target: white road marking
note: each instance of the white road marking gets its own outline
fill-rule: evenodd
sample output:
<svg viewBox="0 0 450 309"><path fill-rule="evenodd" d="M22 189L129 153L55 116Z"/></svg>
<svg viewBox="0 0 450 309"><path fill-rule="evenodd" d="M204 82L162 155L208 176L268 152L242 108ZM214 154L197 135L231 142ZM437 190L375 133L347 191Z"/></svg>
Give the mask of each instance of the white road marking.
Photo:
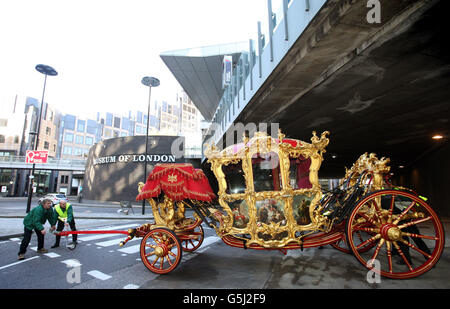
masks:
<svg viewBox="0 0 450 309"><path fill-rule="evenodd" d="M83 265L78 261L73 259L69 259L67 260L61 261L61 263L63 263L70 267L77 267Z"/></svg>
<svg viewBox="0 0 450 309"><path fill-rule="evenodd" d="M36 251L37 251L37 246L33 247L30 247L31 250Z"/></svg>
<svg viewBox="0 0 450 309"><path fill-rule="evenodd" d="M103 280L107 280L111 278L113 276L108 275L96 270L92 270L94 271L90 271L86 274L88 274L96 278L105 281Z"/></svg>
<svg viewBox="0 0 450 309"><path fill-rule="evenodd" d="M88 241L106 238L112 237L116 237L118 235L114 234L97 234L99 235L82 236L78 237L79 240L84 241ZM135 227L140 225L138 224L126 224L128 225L111 226L104 228L100 228L89 230L91 231L108 230L106 231L115 230L120 230L124 228L130 228ZM82 235L84 234L79 234Z"/></svg>
<svg viewBox="0 0 450 309"><path fill-rule="evenodd" d="M60 255L56 253L51 252L49 253L43 254L51 258L61 257L60 256Z"/></svg>
<svg viewBox="0 0 450 309"><path fill-rule="evenodd" d="M131 246L121 249L116 250L118 251L129 254L136 253L140 251L140 244L132 246Z"/></svg>
<svg viewBox="0 0 450 309"><path fill-rule="evenodd" d="M5 243L11 242L8 240L6 241L0 241L0 244Z"/></svg>
<svg viewBox="0 0 450 309"><path fill-rule="evenodd" d="M200 248L202 248L210 245L222 239L220 238L215 236L211 236L209 237L208 237L204 239L202 244Z"/></svg>
<svg viewBox="0 0 450 309"><path fill-rule="evenodd" d="M21 241L21 239L19 238L9 238L10 241Z"/></svg>
<svg viewBox="0 0 450 309"><path fill-rule="evenodd" d="M35 259L40 257L38 256L33 256L35 257L31 257L21 261L16 262L6 265L0 267L0 270L13 266L19 264Z"/></svg>
<svg viewBox="0 0 450 309"><path fill-rule="evenodd" d="M140 287L137 285L133 284L129 284L125 286L124 285L123 289L137 289Z"/></svg>
<svg viewBox="0 0 450 309"><path fill-rule="evenodd" d="M95 245L105 247L116 245L118 246L120 242L124 240L123 236L122 238L117 238L112 240L101 242L96 243ZM137 238L135 238L131 240L128 242L134 241L139 239Z"/></svg>
<svg viewBox="0 0 450 309"><path fill-rule="evenodd" d="M88 241L96 240L101 239L113 237L117 237L117 235L113 234L100 234L98 235L93 235L89 236L79 237L80 240L85 242Z"/></svg>

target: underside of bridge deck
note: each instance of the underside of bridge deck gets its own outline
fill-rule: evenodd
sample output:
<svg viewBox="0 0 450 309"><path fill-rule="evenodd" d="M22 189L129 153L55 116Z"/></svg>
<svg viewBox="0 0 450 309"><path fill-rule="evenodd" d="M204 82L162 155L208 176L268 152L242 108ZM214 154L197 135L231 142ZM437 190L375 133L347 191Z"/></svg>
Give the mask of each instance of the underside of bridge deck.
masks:
<svg viewBox="0 0 450 309"><path fill-rule="evenodd" d="M391 157L393 169L399 165L410 166L444 141L437 142L431 138L435 134L448 135L450 116L450 48L448 41L450 28L446 26L450 5L449 1L381 1L381 24L368 24L366 18L366 1L329 1L254 97L235 122L271 122L278 123L283 132L288 136L309 141L313 129L319 133L326 130L330 131L330 142L321 172L322 176L342 176L345 166L349 167L363 152L375 152L379 156Z"/></svg>

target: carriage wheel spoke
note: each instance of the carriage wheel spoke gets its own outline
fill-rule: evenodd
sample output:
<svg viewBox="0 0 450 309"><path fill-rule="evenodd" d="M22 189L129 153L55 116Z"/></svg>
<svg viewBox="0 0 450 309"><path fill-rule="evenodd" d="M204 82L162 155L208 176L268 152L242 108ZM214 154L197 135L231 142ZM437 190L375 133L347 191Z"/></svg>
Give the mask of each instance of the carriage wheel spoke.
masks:
<svg viewBox="0 0 450 309"><path fill-rule="evenodd" d="M421 219L413 221L411 221L409 222L398 226L399 229L402 229L413 225L417 225L417 224L425 222L430 220L434 218L430 217L432 216L428 216L428 217Z"/></svg>
<svg viewBox="0 0 450 309"><path fill-rule="evenodd" d="M395 195L392 195L391 202L390 201L390 206L388 214L388 218L387 223L392 223L393 216L393 212L395 201Z"/></svg>
<svg viewBox="0 0 450 309"><path fill-rule="evenodd" d="M151 265L153 268L154 266L159 259L159 257L157 257L153 262Z"/></svg>
<svg viewBox="0 0 450 309"><path fill-rule="evenodd" d="M415 250L423 255L428 258L431 258L432 256L430 254L426 253L418 248L407 241L403 239L400 241L409 247Z"/></svg>
<svg viewBox="0 0 450 309"><path fill-rule="evenodd" d="M412 201L410 205L397 217L393 223L395 225L397 225L401 220L401 218L417 203L414 201Z"/></svg>
<svg viewBox="0 0 450 309"><path fill-rule="evenodd" d="M373 228L356 227L355 227L354 230L357 231L361 231L374 233L378 233L379 231L379 229ZM358 234L360 236L361 236L359 232Z"/></svg>
<svg viewBox="0 0 450 309"><path fill-rule="evenodd" d="M387 250L387 257L388 261L389 273L391 273L393 272L392 265L392 243L389 241L386 242Z"/></svg>
<svg viewBox="0 0 450 309"><path fill-rule="evenodd" d="M359 215L365 219L367 220L367 222L371 223L373 225L377 226L377 227L381 225L381 224L373 220L373 218L369 218L366 214L362 213L361 214L357 214Z"/></svg>
<svg viewBox="0 0 450 309"><path fill-rule="evenodd" d="M438 241L439 239L438 237L432 236L423 235L411 233L403 232L403 235L406 236L414 238L420 238L432 240Z"/></svg>
<svg viewBox="0 0 450 309"><path fill-rule="evenodd" d="M371 259L371 260L375 260L379 253L379 252L385 241L385 239L381 239L375 250L375 251Z"/></svg>
<svg viewBox="0 0 450 309"><path fill-rule="evenodd" d="M400 248L398 244L395 242L393 242L394 245L397 251L400 255L403 260L411 272L412 270L413 272L413 270L412 266L411 266L403 252Z"/></svg>
<svg viewBox="0 0 450 309"><path fill-rule="evenodd" d="M169 251L168 254L174 257L176 257L178 256L171 251Z"/></svg>
<svg viewBox="0 0 450 309"><path fill-rule="evenodd" d="M159 258L161 259L160 265L160 269L163 270L164 264L164 257Z"/></svg>
<svg viewBox="0 0 450 309"><path fill-rule="evenodd" d="M168 256L166 256L168 262L170 266L173 266L173 264Z"/></svg>
<svg viewBox="0 0 450 309"><path fill-rule="evenodd" d="M371 200L370 203L374 208L375 209L375 213L377 217L379 222L383 223L382 214L381 215L381 210L376 200Z"/></svg>
<svg viewBox="0 0 450 309"><path fill-rule="evenodd" d="M155 254L154 250L153 252L149 252L151 253L145 255L145 257L147 257L151 256Z"/></svg>
<svg viewBox="0 0 450 309"><path fill-rule="evenodd" d="M382 235L378 234L374 236L365 241L357 246L356 249L358 250L363 247L375 241L381 237L381 236Z"/></svg>

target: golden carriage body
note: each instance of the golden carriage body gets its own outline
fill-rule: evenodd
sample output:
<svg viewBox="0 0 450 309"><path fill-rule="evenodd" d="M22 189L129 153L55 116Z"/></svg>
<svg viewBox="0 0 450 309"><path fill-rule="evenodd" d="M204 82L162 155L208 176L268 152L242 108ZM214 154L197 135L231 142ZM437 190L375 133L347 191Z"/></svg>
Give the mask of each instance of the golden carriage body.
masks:
<svg viewBox="0 0 450 309"><path fill-rule="evenodd" d="M203 172L195 169L189 164L158 164L150 174L145 185L141 182L137 199L146 199L152 207L155 222L130 231L129 239L135 236L143 237L141 244L141 257L146 267L154 272L162 274L170 272L179 264L183 250L191 252L200 247L204 237L202 222L214 228L218 236L228 245L241 248L263 250L281 250L284 254L288 250L322 246L330 244L341 251L354 254L365 267L374 268L369 262L378 259L383 260L383 267L374 270L384 276L392 278L411 278L426 272L435 265L443 250L444 236L442 225L431 207L416 194L401 188L394 189L384 180L389 170L387 158L378 159L374 154L365 154L347 171L339 189L323 194L318 174L329 139L325 131L319 138L314 132L310 143L286 138L281 132L274 138L264 133L257 132L251 139L244 137L243 143L231 146L221 151L211 145L205 152L218 184L217 201ZM403 264L399 269L393 261L394 256L400 257ZM193 218L187 218L184 211L188 208L193 208ZM422 233L417 227L424 223L428 233ZM419 255L412 263L410 251Z"/></svg>

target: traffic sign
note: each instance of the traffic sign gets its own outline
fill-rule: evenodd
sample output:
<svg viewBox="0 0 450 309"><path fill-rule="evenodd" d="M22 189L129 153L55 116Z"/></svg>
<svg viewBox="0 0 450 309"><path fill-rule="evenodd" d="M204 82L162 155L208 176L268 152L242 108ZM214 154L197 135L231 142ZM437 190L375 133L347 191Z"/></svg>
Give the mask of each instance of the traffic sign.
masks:
<svg viewBox="0 0 450 309"><path fill-rule="evenodd" d="M47 163L48 153L48 151L37 151L27 150L26 153L26 163Z"/></svg>

